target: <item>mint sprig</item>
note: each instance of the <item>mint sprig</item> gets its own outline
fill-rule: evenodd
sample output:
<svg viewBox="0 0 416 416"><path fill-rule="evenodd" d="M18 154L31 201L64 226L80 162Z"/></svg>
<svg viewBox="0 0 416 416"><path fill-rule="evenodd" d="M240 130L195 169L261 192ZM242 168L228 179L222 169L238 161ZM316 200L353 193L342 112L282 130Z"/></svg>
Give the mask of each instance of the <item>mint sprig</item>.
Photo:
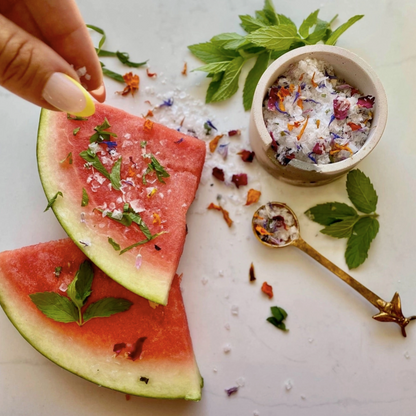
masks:
<svg viewBox="0 0 416 416"><path fill-rule="evenodd" d="M349 198L356 209L346 204L335 202L316 205L305 212L310 219L326 227L320 231L324 234L337 238L348 238L347 247L345 254L346 263L350 269L356 268L364 262L368 256L368 252L372 241L376 236L379 230L378 214L375 212L378 200L377 194L370 180L364 173L357 169L348 172L346 186ZM360 215L357 210L365 214Z"/></svg>
<svg viewBox="0 0 416 416"><path fill-rule="evenodd" d="M286 311L282 308L277 306L274 306L270 308L271 310L272 316L268 318L267 317L267 321L279 329L283 330L284 331L288 331L284 322L283 322L286 318L288 316Z"/></svg>
<svg viewBox="0 0 416 416"><path fill-rule="evenodd" d="M66 323L75 322L80 326L84 325L90 319L102 317L108 317L120 312L127 311L133 303L127 299L108 297L101 299L89 305L85 312L83 309L88 298L92 292L92 285L94 274L91 263L84 260L71 283L68 285L67 292L68 297L66 297L54 292L40 292L29 295L32 301L41 312L48 317L58 322Z"/></svg>
<svg viewBox="0 0 416 416"><path fill-rule="evenodd" d="M223 33L215 36L208 42L196 44L188 46L191 53L206 64L194 70L206 72L211 81L206 94L206 103L222 101L231 97L238 90L240 73L246 62L252 59L256 59L256 63L245 80L243 99L244 109L248 111L251 107L255 89L260 78L267 67L270 59L275 59L287 52L302 46L315 44L319 42L334 45L342 34L357 21L361 19L364 15L356 15L332 32L331 25L336 16L329 22L318 19L319 9L311 13L302 23L298 29L291 19L281 14L276 13L273 3L269 0L265 0L263 10L255 11L255 16L245 15L239 15L241 27L248 33L244 35L236 33Z"/></svg>

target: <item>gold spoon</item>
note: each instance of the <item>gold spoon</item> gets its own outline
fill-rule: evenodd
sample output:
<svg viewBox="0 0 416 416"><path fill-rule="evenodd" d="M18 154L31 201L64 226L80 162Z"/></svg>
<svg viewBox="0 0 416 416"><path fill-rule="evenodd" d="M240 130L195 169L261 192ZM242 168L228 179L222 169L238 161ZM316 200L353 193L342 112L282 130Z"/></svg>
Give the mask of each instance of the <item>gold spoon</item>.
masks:
<svg viewBox="0 0 416 416"><path fill-rule="evenodd" d="M260 224L263 219L266 208L266 204L261 207L254 213L252 221L252 229L257 239L264 245L275 248L280 248L290 246L294 246L300 249L310 256L337 276L354 289L366 299L381 312L373 316L373 319L383 322L396 322L401 328L402 335L406 338L406 333L405 328L412 320L416 319L416 315L405 319L401 309L401 302L399 294L396 292L390 302L386 302L377 295L368 289L329 260L322 255L302 239L300 235L300 229L298 219L296 215L290 207L283 203L277 202L269 202L268 205L273 208L283 210L287 218L293 217L293 221L292 230L297 231L292 237L285 240L270 240L275 236Z"/></svg>

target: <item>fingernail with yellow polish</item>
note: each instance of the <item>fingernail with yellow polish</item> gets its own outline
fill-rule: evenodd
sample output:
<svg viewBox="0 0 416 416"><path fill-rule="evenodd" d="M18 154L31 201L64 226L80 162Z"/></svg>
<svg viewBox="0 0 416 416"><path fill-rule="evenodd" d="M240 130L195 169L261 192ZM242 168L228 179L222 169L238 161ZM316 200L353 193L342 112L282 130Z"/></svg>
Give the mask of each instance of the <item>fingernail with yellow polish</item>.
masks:
<svg viewBox="0 0 416 416"><path fill-rule="evenodd" d="M91 96L78 82L65 74L56 72L51 75L42 92L42 97L51 105L60 110L77 116L86 117L91 116L95 111L95 106Z"/></svg>

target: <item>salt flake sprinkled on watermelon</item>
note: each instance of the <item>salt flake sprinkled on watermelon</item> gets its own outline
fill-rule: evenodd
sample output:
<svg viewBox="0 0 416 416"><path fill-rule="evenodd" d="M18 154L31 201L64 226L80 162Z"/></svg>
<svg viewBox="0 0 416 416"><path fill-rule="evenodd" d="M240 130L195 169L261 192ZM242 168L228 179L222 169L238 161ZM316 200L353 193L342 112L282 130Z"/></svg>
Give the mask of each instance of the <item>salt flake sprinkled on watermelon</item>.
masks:
<svg viewBox="0 0 416 416"><path fill-rule="evenodd" d="M139 253L136 257L135 265L137 269L141 269L140 268L142 264L142 255Z"/></svg>

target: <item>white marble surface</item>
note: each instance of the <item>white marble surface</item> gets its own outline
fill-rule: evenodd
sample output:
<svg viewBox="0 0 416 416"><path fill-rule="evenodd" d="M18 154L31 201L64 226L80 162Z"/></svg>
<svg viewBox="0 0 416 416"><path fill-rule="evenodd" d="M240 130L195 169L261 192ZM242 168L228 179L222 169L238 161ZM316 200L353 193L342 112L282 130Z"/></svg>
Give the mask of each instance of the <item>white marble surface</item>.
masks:
<svg viewBox="0 0 416 416"><path fill-rule="evenodd" d="M273 251L259 245L250 232L250 218L256 207L243 207L230 201L229 196L245 197L245 190L238 192L210 180L201 186L188 216L189 233L179 271L184 273L184 297L196 355L205 383L201 403L134 398L127 402L123 394L100 388L57 367L33 349L13 327L4 314L0 312L0 416L158 415L240 416L247 415L323 416L413 414L416 404L416 324L409 324L407 338L402 338L398 327L392 324L382 324L370 319L376 310L336 278L295 248ZM415 87L416 57L414 46L416 38L416 3L412 0L326 0L295 0L288 2L275 0L276 8L299 24L309 12L321 7L322 17L328 20L339 12L339 23L356 14L365 14L365 18L343 35L338 44L357 53L373 66L385 87L389 104L389 120L384 136L376 149L359 167L371 178L379 195L380 233L372 244L369 260L351 274L386 300L399 290L405 314L416 314L415 248L416 166ZM156 96L145 94L147 85L168 96L177 86L196 99L202 100L207 84L202 73L191 73L185 78L180 72L185 60L191 70L201 64L187 52L186 45L202 42L221 32L239 31L237 14L249 14L262 7L262 0L161 1L136 1L82 0L79 4L85 20L106 30L108 37L106 48L130 51L132 60L149 60L150 70L159 73L157 80L149 79L141 68L141 91L135 98L115 96L118 85L111 80L106 81L109 103L139 115L146 111L146 99L157 101ZM0 89L1 128L0 213L1 218L0 251L11 249L65 236L52 212L43 213L46 202L37 173L35 148L39 109ZM348 202L344 179L320 188L306 189L292 187L270 177L257 166L243 166L234 155L228 161L249 174L250 184L262 190L261 202L280 200L289 204L299 215L303 238L342 268L347 269L343 257L346 240L336 240L319 233L320 227L301 214L315 204L332 200ZM243 143L248 143L248 114L243 111L240 92L225 104L193 107L194 112L209 116L222 132L241 127ZM205 208L219 193L229 200L225 206L236 223L230 231L216 212L206 212ZM287 309L289 333L282 333L266 322L270 306L276 304ZM274 286L275 297L271 302L259 291L263 280ZM245 378L245 386L229 399L223 391ZM257 282L253 285L248 284L248 271L251 261L256 266ZM239 316L231 315L231 305L239 305ZM109 63L111 70L125 71L114 62ZM223 348L228 342L233 348L225 355Z"/></svg>

